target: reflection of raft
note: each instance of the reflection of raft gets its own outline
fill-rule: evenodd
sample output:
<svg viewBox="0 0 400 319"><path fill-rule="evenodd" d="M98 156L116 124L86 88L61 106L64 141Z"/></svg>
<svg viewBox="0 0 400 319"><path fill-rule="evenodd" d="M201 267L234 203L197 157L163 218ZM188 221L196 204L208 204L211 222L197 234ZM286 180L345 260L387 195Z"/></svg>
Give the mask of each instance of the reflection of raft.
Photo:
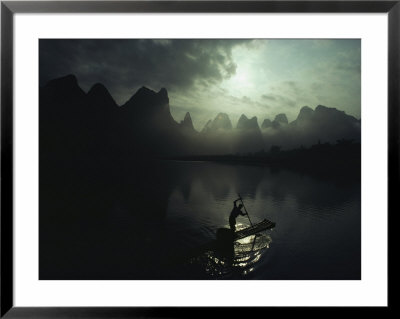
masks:
<svg viewBox="0 0 400 319"><path fill-rule="evenodd" d="M261 231L271 229L275 227L275 223L266 219L265 219L261 222L253 225L247 228L238 231L234 233L234 240L242 239L243 238L256 234Z"/></svg>
<svg viewBox="0 0 400 319"><path fill-rule="evenodd" d="M238 231L237 230L234 234L230 229L225 228L221 228L217 230L217 240L220 242L230 242L242 239L249 236L254 235L264 230L266 230L271 229L275 227L275 223L266 219L265 218L262 222L255 224L251 226Z"/></svg>
<svg viewBox="0 0 400 319"><path fill-rule="evenodd" d="M271 237L265 233L261 232L275 227L275 223L265 219L261 222L235 232L228 228L218 228L216 234L216 240L203 245L192 252L189 263L195 265L201 265L208 276L221 279L238 278L242 278L255 270L259 261L272 241ZM244 227L240 223L239 227Z"/></svg>

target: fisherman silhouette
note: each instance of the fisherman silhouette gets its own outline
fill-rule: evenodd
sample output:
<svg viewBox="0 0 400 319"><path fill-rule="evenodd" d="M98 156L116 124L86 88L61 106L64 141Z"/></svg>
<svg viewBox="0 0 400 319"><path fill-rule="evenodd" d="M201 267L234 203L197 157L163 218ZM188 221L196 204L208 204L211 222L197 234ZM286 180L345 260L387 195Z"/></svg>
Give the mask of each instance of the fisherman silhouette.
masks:
<svg viewBox="0 0 400 319"><path fill-rule="evenodd" d="M233 232L235 232L236 228L236 218L240 215L245 216L246 214L241 211L241 209L243 206L243 204L239 204L237 207L237 201L241 200L239 199L238 199L234 201L234 206L230 214L229 221L230 227Z"/></svg>

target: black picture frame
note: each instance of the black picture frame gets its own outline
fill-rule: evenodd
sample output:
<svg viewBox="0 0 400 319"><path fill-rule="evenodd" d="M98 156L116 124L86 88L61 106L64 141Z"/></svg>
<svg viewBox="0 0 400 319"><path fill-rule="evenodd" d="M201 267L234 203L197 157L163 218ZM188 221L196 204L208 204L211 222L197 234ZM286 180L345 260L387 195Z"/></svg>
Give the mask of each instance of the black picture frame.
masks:
<svg viewBox="0 0 400 319"><path fill-rule="evenodd" d="M217 308L165 307L161 308L123 307L108 308L96 307L36 307L32 308L14 307L13 298L13 21L15 13L108 13L131 12L189 13L240 12L253 13L258 12L281 13L347 13L388 13L388 19L388 159L388 217L398 211L397 190L399 186L399 131L400 80L400 0L392 1L358 1L1 1L1 278L0 317L12 318L99 318L166 317L170 318L181 317L187 318L202 315L226 315L227 308ZM251 309L244 307L234 309L235 315L248 316ZM307 308L289 308L299 317ZM391 295L389 295L388 304L390 309L391 303Z"/></svg>

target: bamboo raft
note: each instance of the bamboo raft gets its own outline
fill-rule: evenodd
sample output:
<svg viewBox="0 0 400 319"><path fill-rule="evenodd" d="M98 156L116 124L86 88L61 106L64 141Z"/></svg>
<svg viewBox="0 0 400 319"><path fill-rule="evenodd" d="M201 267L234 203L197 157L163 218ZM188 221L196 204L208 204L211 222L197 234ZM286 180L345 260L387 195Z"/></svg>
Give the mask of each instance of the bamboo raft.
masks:
<svg viewBox="0 0 400 319"><path fill-rule="evenodd" d="M261 222L253 225L247 228L238 231L234 233L234 240L242 239L249 236L256 234L261 231L271 229L275 227L275 223L266 219L265 219Z"/></svg>

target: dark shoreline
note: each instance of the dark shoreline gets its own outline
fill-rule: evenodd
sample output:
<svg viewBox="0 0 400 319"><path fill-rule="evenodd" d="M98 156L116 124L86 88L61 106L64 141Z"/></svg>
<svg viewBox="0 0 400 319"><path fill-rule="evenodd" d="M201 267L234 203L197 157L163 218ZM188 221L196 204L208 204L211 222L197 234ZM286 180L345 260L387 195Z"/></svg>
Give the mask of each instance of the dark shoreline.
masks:
<svg viewBox="0 0 400 319"><path fill-rule="evenodd" d="M268 167L272 170L281 170L285 169L325 179L332 179L344 181L361 182L361 144L355 144L333 145L327 144L317 144L308 149L303 148L299 149L271 152L262 152L254 154L244 155L235 155L231 154L223 155L207 155L179 156L163 158L165 160L190 161L199 161L221 163L235 165L251 165L264 166Z"/></svg>

